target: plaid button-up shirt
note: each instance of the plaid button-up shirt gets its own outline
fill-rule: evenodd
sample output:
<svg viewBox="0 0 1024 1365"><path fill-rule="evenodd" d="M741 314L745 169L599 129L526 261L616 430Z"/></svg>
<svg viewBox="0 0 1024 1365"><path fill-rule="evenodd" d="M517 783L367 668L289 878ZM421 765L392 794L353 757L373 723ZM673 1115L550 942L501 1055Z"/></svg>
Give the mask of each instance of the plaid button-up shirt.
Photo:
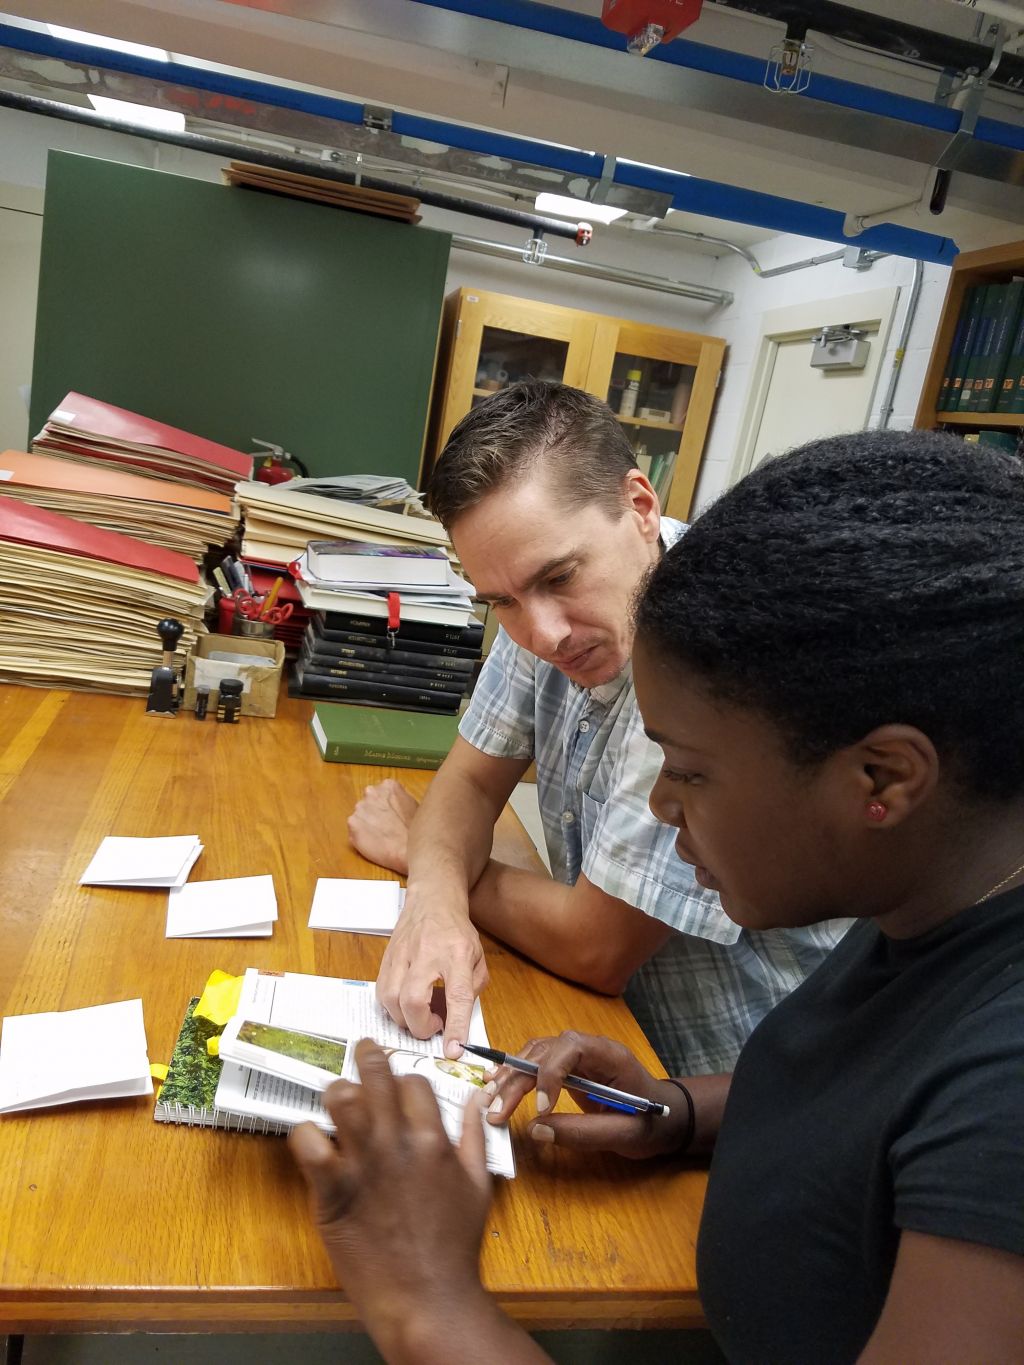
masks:
<svg viewBox="0 0 1024 1365"><path fill-rule="evenodd" d="M536 761L539 804L553 877L571 886L582 874L600 890L671 926L676 932L632 978L625 999L671 1075L730 1071L743 1044L759 1020L819 964L850 925L845 921L788 930L753 932L736 925L723 912L717 894L701 888L674 850L675 830L656 821L647 800L663 761L659 748L644 735L629 666L612 682L586 690L512 642L502 629L489 655L459 729L463 738L483 752L496 757L532 758ZM670 545L686 528L663 517L662 540Z"/></svg>

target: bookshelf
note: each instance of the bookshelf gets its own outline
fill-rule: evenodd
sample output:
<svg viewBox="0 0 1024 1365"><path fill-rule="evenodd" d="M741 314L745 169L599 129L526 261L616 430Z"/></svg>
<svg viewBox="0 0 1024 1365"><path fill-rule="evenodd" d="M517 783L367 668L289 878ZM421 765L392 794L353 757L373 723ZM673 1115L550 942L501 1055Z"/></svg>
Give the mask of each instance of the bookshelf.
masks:
<svg viewBox="0 0 1024 1365"><path fill-rule="evenodd" d="M953 266L930 360L915 419L915 427L927 429L946 428L966 434L986 430L1004 430L1013 433L1024 430L1024 413L961 411L941 411L937 405L958 320L966 292L975 285L1009 283L1013 277L1024 275L1024 240L959 255Z"/></svg>

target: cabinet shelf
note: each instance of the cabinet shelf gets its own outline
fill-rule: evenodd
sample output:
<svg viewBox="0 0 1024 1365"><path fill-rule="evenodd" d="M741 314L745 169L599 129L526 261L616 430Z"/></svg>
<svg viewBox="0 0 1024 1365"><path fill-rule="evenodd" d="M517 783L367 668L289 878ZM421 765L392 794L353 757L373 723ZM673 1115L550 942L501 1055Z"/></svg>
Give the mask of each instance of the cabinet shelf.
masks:
<svg viewBox="0 0 1024 1365"><path fill-rule="evenodd" d="M973 427L1024 427L1024 413L984 412L956 411L952 412L936 412L935 417L936 423Z"/></svg>
<svg viewBox="0 0 1024 1365"><path fill-rule="evenodd" d="M684 429L683 424L675 424L659 420L636 417L626 417L616 414L617 418L622 425L650 428L681 433Z"/></svg>

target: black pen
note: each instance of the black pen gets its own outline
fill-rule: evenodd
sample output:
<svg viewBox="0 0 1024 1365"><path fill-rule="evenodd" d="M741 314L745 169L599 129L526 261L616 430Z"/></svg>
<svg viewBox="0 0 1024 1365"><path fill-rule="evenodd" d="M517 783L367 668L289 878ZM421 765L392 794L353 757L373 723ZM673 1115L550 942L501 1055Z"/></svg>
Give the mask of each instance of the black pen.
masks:
<svg viewBox="0 0 1024 1365"><path fill-rule="evenodd" d="M629 1113L657 1116L667 1116L670 1112L670 1106L570 1074L561 1082L565 1088L579 1092L603 1105ZM537 1064L496 1049L463 1043L464 1050L495 1063L535 1077L539 1073Z"/></svg>

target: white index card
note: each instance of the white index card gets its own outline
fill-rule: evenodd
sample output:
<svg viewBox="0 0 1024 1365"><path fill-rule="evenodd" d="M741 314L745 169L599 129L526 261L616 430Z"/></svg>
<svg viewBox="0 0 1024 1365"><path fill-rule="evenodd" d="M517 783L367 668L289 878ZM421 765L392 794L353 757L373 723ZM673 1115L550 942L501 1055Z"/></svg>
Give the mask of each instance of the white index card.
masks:
<svg viewBox="0 0 1024 1365"><path fill-rule="evenodd" d="M204 848L196 835L152 838L109 836L103 839L96 853L80 879L80 884L133 887L169 887L183 884Z"/></svg>
<svg viewBox="0 0 1024 1365"><path fill-rule="evenodd" d="M0 1112L10 1112L80 1101L151 1094L153 1090L141 1000L136 999L72 1010L6 1017L0 1036Z"/></svg>
<svg viewBox="0 0 1024 1365"><path fill-rule="evenodd" d="M388 936L393 932L404 904L405 889L396 881L337 878L320 878L317 883L308 923L309 928L329 929Z"/></svg>
<svg viewBox="0 0 1024 1365"><path fill-rule="evenodd" d="M272 874L189 883L169 892L166 937L202 937L206 938L270 936L278 916L277 904Z"/></svg>

